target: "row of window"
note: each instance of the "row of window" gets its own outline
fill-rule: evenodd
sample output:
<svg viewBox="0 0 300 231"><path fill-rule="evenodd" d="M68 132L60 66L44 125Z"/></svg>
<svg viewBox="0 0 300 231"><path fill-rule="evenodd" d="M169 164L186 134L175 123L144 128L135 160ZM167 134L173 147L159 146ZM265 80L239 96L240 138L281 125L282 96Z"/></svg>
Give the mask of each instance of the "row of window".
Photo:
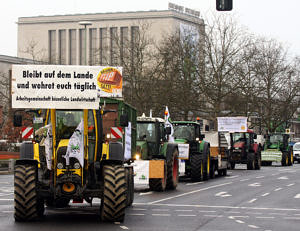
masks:
<svg viewBox="0 0 300 231"><path fill-rule="evenodd" d="M57 64L84 65L87 63L90 65L117 65L122 64L121 61L124 56L132 49L133 44L137 42L139 34L139 26L132 26L131 28L124 27L98 28L100 29L93 28L83 29L75 30L77 29L61 30L50 30L48 35L49 41L49 62L52 64ZM88 45L88 57L86 57L86 47ZM77 64L77 57L79 62ZM129 38L129 32L131 36ZM86 40L88 37L88 43Z"/></svg>

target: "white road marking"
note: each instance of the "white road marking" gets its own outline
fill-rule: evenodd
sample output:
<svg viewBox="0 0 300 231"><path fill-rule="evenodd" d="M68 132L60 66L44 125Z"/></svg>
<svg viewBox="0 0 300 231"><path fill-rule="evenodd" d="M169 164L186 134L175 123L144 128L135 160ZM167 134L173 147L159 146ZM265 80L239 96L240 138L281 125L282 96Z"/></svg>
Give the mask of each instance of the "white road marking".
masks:
<svg viewBox="0 0 300 231"><path fill-rule="evenodd" d="M242 182L250 180L249 178L245 179L239 180Z"/></svg>
<svg viewBox="0 0 300 231"><path fill-rule="evenodd" d="M285 213L269 213L269 215L288 215ZM294 215L296 215L295 213Z"/></svg>
<svg viewBox="0 0 300 231"><path fill-rule="evenodd" d="M206 213L215 213L217 211L205 211L201 210L198 212L200 212L203 213L201 212Z"/></svg>
<svg viewBox="0 0 300 231"><path fill-rule="evenodd" d="M216 194L215 195L215 196L222 197L229 197L233 195L231 195L226 192L220 192Z"/></svg>
<svg viewBox="0 0 300 231"><path fill-rule="evenodd" d="M229 179L236 178L240 176L241 175L236 175L234 176L227 176L224 178Z"/></svg>
<svg viewBox="0 0 300 231"><path fill-rule="evenodd" d="M276 217L255 217L258 219L274 219Z"/></svg>
<svg viewBox="0 0 300 231"><path fill-rule="evenodd" d="M14 201L14 199L4 199L0 198L0 201Z"/></svg>
<svg viewBox="0 0 300 231"><path fill-rule="evenodd" d="M271 193L266 193L264 194L263 194L260 196L264 197L270 194Z"/></svg>
<svg viewBox="0 0 300 231"><path fill-rule="evenodd" d="M13 195L13 193L0 193L0 197L5 196Z"/></svg>
<svg viewBox="0 0 300 231"><path fill-rule="evenodd" d="M283 188L278 188L273 191L276 191L283 190L281 189Z"/></svg>
<svg viewBox="0 0 300 231"><path fill-rule="evenodd" d="M284 217L284 219L298 220L300 220L300 217Z"/></svg>
<svg viewBox="0 0 300 231"><path fill-rule="evenodd" d="M169 211L169 209L152 209L152 211ZM192 211L192 210L191 209L191 211Z"/></svg>
<svg viewBox="0 0 300 231"><path fill-rule="evenodd" d="M259 210L264 211L268 210L275 211L285 211L296 212L300 212L300 208L281 208L263 207L254 207L236 206L218 205L213 205L189 204L172 204L156 203L158 204L153 204L153 206L161 206L178 207L182 207L207 208L212 208L229 209L233 209L252 210ZM150 204L146 202L147 203L133 203L133 205L144 205L146 206Z"/></svg>
<svg viewBox="0 0 300 231"><path fill-rule="evenodd" d="M2 211L2 213L14 213L14 211Z"/></svg>
<svg viewBox="0 0 300 231"><path fill-rule="evenodd" d="M240 214L242 212L232 211L226 211L223 213L229 213L232 214L230 213L235 214Z"/></svg>
<svg viewBox="0 0 300 231"><path fill-rule="evenodd" d="M205 215L203 216L210 217L223 217L223 215Z"/></svg>
<svg viewBox="0 0 300 231"><path fill-rule="evenodd" d="M174 211L181 212L192 212L194 210L176 210Z"/></svg>
<svg viewBox="0 0 300 231"><path fill-rule="evenodd" d="M256 198L253 199L249 201L248 202L248 203L252 203L256 201L258 199Z"/></svg>
<svg viewBox="0 0 300 231"><path fill-rule="evenodd" d="M178 216L183 217L194 217L197 215L191 214L178 214Z"/></svg>
<svg viewBox="0 0 300 231"><path fill-rule="evenodd" d="M295 183L290 183L292 184L285 185L288 187L295 185Z"/></svg>
<svg viewBox="0 0 300 231"><path fill-rule="evenodd" d="M300 194L298 194L293 198L299 199L300 198Z"/></svg>
<svg viewBox="0 0 300 231"><path fill-rule="evenodd" d="M257 182L250 184L247 186L254 187L260 187L261 185L261 183Z"/></svg>
<svg viewBox="0 0 300 231"><path fill-rule="evenodd" d="M266 177L264 176L258 176L255 178L260 179Z"/></svg>
<svg viewBox="0 0 300 231"><path fill-rule="evenodd" d="M203 184L205 182L202 181L200 182L189 183L185 184L188 186L193 185Z"/></svg>
<svg viewBox="0 0 300 231"><path fill-rule="evenodd" d="M154 193L151 191L150 192L140 193L138 194L142 196L143 195L149 195Z"/></svg>
<svg viewBox="0 0 300 231"><path fill-rule="evenodd" d="M132 208L132 210L140 211L144 211L148 209L138 208Z"/></svg>
<svg viewBox="0 0 300 231"><path fill-rule="evenodd" d="M229 182L221 184L211 186L204 188L196 190L181 194L175 196L169 197L159 200L153 201L154 202L150 202L146 203L149 205L154 204L156 204L160 202L173 199L184 196L192 194L199 192L208 190L210 189L219 187L232 184L234 182Z"/></svg>
<svg viewBox="0 0 300 231"><path fill-rule="evenodd" d="M127 214L125 215L136 216L144 216L146 214Z"/></svg>
<svg viewBox="0 0 300 231"><path fill-rule="evenodd" d="M152 216L170 216L170 214L152 214Z"/></svg>
<svg viewBox="0 0 300 231"><path fill-rule="evenodd" d="M237 218L249 218L249 216L230 216L227 218L235 220Z"/></svg>
<svg viewBox="0 0 300 231"><path fill-rule="evenodd" d="M246 212L246 214L256 215L260 215L264 213L254 212Z"/></svg>
<svg viewBox="0 0 300 231"><path fill-rule="evenodd" d="M234 220L238 223L243 224L246 222L239 220Z"/></svg>
<svg viewBox="0 0 300 231"><path fill-rule="evenodd" d="M276 179L284 180L288 180L289 178L287 176L283 176Z"/></svg>
<svg viewBox="0 0 300 231"><path fill-rule="evenodd" d="M125 226L121 226L119 227L125 230L129 230L129 228Z"/></svg>
<svg viewBox="0 0 300 231"><path fill-rule="evenodd" d="M256 229L260 228L259 227L254 225L248 225L248 227Z"/></svg>

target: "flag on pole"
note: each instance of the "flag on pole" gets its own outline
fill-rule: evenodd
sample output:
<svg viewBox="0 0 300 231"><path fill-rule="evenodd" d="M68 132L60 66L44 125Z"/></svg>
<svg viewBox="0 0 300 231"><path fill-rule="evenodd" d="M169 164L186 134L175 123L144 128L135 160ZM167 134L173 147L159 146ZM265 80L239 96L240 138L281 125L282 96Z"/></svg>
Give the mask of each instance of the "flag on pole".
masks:
<svg viewBox="0 0 300 231"><path fill-rule="evenodd" d="M69 158L72 157L76 158L79 162L82 167L84 166L84 148L83 133L84 127L83 120L81 120L81 121L75 130L70 139L69 142L67 149L66 155L64 157L66 160L66 164L68 167L69 163Z"/></svg>
<svg viewBox="0 0 300 231"><path fill-rule="evenodd" d="M167 127L171 127L171 133L168 137L168 141L170 142L174 142L174 135L173 137L174 130L171 122L170 115L169 111L167 106L166 105L165 114L165 126Z"/></svg>

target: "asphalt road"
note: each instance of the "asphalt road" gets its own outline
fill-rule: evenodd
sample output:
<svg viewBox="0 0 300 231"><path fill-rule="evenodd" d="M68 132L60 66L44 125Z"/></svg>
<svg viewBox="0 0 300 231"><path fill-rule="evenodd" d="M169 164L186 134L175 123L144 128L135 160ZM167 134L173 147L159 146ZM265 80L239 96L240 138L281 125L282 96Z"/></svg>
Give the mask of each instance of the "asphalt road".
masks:
<svg viewBox="0 0 300 231"><path fill-rule="evenodd" d="M157 231L178 230L229 231L253 230L276 231L300 231L300 177L300 163L290 167L283 167L279 166L263 167L260 171L255 170L249 171L245 169L245 165L238 165L236 170L230 170L228 176L215 178L205 182L192 183L187 179L181 180L177 190L161 193L149 191L140 187L135 196L133 206L127 209L124 223L105 223L98 220L100 201L96 199L92 207L88 204L71 204L69 208L63 209L45 209L45 216L41 221L26 223L15 223L13 216L13 175L0 175L0 230L10 231L61 230L90 230L127 230L146 231L150 230Z"/></svg>

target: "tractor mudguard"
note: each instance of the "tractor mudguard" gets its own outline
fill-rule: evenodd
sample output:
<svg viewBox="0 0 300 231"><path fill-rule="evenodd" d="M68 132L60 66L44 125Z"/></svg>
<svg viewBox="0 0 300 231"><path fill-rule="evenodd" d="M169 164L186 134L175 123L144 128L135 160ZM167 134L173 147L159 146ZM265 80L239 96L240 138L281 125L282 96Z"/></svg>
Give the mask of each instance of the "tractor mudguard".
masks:
<svg viewBox="0 0 300 231"><path fill-rule="evenodd" d="M29 141L26 141L22 142L22 143L20 147L20 159L29 159L33 160L34 158L34 150L33 143Z"/></svg>
<svg viewBox="0 0 300 231"><path fill-rule="evenodd" d="M109 145L109 160L121 161L122 163L124 160L123 146L121 142L110 142Z"/></svg>

